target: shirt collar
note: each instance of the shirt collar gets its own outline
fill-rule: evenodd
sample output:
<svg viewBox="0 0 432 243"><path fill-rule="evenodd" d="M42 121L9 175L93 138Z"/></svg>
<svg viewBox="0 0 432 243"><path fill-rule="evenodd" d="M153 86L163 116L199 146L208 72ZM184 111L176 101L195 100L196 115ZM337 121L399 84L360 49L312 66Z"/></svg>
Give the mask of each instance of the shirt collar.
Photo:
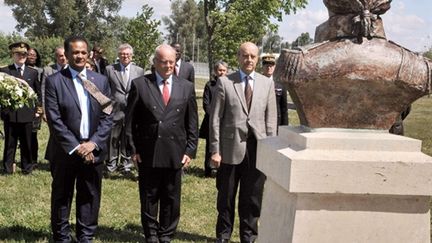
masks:
<svg viewBox="0 0 432 243"><path fill-rule="evenodd" d="M18 64L14 63L16 69L21 68L23 71L25 68L25 64L22 64L20 67Z"/></svg>
<svg viewBox="0 0 432 243"><path fill-rule="evenodd" d="M81 72L79 72L75 70L70 66L68 67L71 72L72 78L76 78L77 75L81 73L82 74L87 78L86 69L85 67Z"/></svg>
<svg viewBox="0 0 432 243"><path fill-rule="evenodd" d="M254 71L248 75L246 74L241 70L240 71L240 77L242 82L243 82L245 77L248 76L250 76L252 79L253 81L255 78L255 71Z"/></svg>
<svg viewBox="0 0 432 243"><path fill-rule="evenodd" d="M180 67L182 59L181 58L176 62L176 66L179 67Z"/></svg>
<svg viewBox="0 0 432 243"><path fill-rule="evenodd" d="M162 85L163 84L163 80L164 80L158 73L157 71L155 72L156 76L156 80L158 85ZM171 74L170 77L169 76L167 80L169 85L170 84L172 83L172 76Z"/></svg>
<svg viewBox="0 0 432 243"><path fill-rule="evenodd" d="M120 62L121 70L122 71L124 71L127 67L130 71L130 67L131 63L129 63L129 64L125 66L121 63Z"/></svg>

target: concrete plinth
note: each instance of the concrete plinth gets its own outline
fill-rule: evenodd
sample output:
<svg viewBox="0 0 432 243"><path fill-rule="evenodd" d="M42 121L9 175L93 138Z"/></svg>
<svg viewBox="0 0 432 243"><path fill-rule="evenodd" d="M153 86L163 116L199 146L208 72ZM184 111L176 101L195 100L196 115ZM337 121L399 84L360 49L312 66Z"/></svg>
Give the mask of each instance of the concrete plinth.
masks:
<svg viewBox="0 0 432 243"><path fill-rule="evenodd" d="M432 158L421 152L421 141L377 131L340 129L320 129L312 130L300 127L280 127L279 136L259 141L258 150L257 167L267 175L260 221L258 242L264 243L315 242L430 242L430 218L429 203L432 192Z"/></svg>

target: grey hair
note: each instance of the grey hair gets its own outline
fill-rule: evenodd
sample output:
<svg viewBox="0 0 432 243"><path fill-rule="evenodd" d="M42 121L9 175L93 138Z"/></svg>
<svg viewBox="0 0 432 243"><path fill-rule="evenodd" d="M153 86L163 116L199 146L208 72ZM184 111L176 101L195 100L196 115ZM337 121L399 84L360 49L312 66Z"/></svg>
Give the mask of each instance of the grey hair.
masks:
<svg viewBox="0 0 432 243"><path fill-rule="evenodd" d="M219 60L214 64L213 69L213 70L217 70L220 65L221 65L228 69L228 64L225 62L221 60Z"/></svg>
<svg viewBox="0 0 432 243"><path fill-rule="evenodd" d="M119 54L122 50L126 49L130 49L133 55L133 48L130 44L126 43L124 43L120 45L117 50Z"/></svg>

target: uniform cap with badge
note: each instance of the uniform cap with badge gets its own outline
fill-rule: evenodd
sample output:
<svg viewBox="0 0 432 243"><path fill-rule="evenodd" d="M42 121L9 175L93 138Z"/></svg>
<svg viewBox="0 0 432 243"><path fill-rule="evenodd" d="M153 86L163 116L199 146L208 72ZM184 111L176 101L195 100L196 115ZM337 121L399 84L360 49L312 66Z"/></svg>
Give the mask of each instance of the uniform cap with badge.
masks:
<svg viewBox="0 0 432 243"><path fill-rule="evenodd" d="M16 53L20 53L27 54L27 52L30 47L27 43L23 42L17 42L12 44L8 47L10 51L12 54Z"/></svg>
<svg viewBox="0 0 432 243"><path fill-rule="evenodd" d="M271 65L275 65L276 63L276 57L273 55L270 54L262 56L262 65L270 64Z"/></svg>

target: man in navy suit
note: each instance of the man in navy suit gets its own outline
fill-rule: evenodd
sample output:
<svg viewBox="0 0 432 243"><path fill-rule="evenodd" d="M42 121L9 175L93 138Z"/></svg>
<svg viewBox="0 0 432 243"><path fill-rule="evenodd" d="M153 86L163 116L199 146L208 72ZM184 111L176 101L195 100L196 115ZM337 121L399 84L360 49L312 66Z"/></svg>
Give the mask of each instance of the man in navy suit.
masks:
<svg viewBox="0 0 432 243"><path fill-rule="evenodd" d="M168 45L162 45L156 48L154 60L155 73L150 74L133 80L128 99L128 107L126 119L127 123L126 131L129 143L128 148L131 152L133 160L138 162L140 198L141 206L141 219L147 243L170 242L175 232L180 216L181 168L187 167L196 154L198 138L198 118L194 87L193 83L173 75L175 64L175 50ZM158 218L158 204L159 206L159 221Z"/></svg>
<svg viewBox="0 0 432 243"><path fill-rule="evenodd" d="M49 76L46 80L45 103L48 123L51 135L49 145L52 149L51 166L53 177L51 199L51 225L55 242L72 242L69 219L74 190L76 184L76 234L78 242L91 242L97 227L100 203L103 163L107 153L107 142L112 124L111 115L104 113L100 104L84 86L85 80L89 80L106 97L110 97L110 88L106 76L84 69L88 55L88 44L84 37L74 36L65 40L64 45L65 51L69 64L68 68Z"/></svg>
<svg viewBox="0 0 432 243"><path fill-rule="evenodd" d="M35 107L29 107L25 106L16 110L2 109L1 114L1 118L4 122L4 126L5 138L3 159L4 169L7 174L12 174L14 171L14 166L15 156L18 140L20 144L21 158L21 169L24 175L31 173L35 165L31 162L36 158L33 158L31 153L32 149L32 123L35 117L36 111ZM10 65L0 69L0 71L24 80L37 94L40 100L40 85L38 79L38 72L34 69L29 67L25 64L29 47L28 43L18 42L10 45L9 47L14 63Z"/></svg>

